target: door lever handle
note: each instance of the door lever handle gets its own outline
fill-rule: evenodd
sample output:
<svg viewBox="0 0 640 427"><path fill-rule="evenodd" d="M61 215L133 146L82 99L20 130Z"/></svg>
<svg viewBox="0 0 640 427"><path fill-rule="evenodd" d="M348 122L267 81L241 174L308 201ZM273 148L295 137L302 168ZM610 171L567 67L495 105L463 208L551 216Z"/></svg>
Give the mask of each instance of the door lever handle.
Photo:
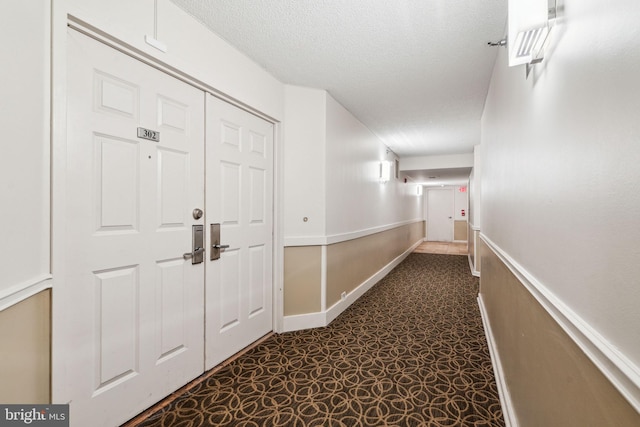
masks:
<svg viewBox="0 0 640 427"><path fill-rule="evenodd" d="M183 259L191 259L191 264L198 264L203 262L204 258L205 247L204 230L204 226L200 224L192 225L192 251L183 255Z"/></svg>
<svg viewBox="0 0 640 427"><path fill-rule="evenodd" d="M212 261L220 259L220 254L222 249L225 249L231 247L228 245L222 245L219 243L221 240L220 231L221 233L221 225L218 223L210 224L210 238L209 242L211 243L210 249L210 260Z"/></svg>
<svg viewBox="0 0 640 427"><path fill-rule="evenodd" d="M206 249L197 247L198 248L195 248L193 252L184 253L183 256L184 259L188 259L192 258L205 251L205 250Z"/></svg>

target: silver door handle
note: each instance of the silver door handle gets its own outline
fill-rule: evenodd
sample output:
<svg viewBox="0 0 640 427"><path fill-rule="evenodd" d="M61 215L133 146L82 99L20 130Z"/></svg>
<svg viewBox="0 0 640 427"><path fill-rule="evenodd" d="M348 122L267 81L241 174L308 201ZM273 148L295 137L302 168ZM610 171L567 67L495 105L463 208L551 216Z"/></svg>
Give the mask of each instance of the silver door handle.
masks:
<svg viewBox="0 0 640 427"><path fill-rule="evenodd" d="M197 224L192 226L192 252L183 254L184 259L191 259L191 264L198 264L204 261L205 246L204 231L204 225Z"/></svg>
<svg viewBox="0 0 640 427"><path fill-rule="evenodd" d="M186 259L190 259L194 257L195 257L201 253L202 253L206 250L203 248L198 248L200 247L196 248L195 248L193 252L185 253L183 254L183 258Z"/></svg>
<svg viewBox="0 0 640 427"><path fill-rule="evenodd" d="M220 235L221 227L220 223L210 224L210 238L209 242L211 243L210 258L212 261L220 259L220 255L221 249L229 248L229 245L222 245L219 243L221 239Z"/></svg>

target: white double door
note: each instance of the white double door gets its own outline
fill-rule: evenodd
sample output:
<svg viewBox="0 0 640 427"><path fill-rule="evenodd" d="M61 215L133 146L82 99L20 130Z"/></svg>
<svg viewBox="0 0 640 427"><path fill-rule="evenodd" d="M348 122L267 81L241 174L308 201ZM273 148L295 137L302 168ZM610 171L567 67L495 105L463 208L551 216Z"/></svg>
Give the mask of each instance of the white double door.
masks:
<svg viewBox="0 0 640 427"><path fill-rule="evenodd" d="M64 199L54 213L64 214L64 220L54 218L54 239L53 398L56 403L71 403L71 426L110 426L120 424L236 352L272 330L272 168L273 128L269 123L70 29L68 39L67 139L64 164L64 183ZM204 262L195 265L183 254L192 252L192 228L200 224L206 237ZM229 246L218 260L210 260L210 223L221 223L221 244ZM198 219L193 209L203 209L206 215Z"/></svg>
<svg viewBox="0 0 640 427"><path fill-rule="evenodd" d="M206 369L211 368L271 331L273 323L272 251L273 247L273 125L208 94L206 99L207 119L206 157L207 161L207 198L206 207L209 231L212 224L220 224L220 245L229 247L220 250L220 260L207 261L206 284L206 306L214 309L207 309L206 354Z"/></svg>

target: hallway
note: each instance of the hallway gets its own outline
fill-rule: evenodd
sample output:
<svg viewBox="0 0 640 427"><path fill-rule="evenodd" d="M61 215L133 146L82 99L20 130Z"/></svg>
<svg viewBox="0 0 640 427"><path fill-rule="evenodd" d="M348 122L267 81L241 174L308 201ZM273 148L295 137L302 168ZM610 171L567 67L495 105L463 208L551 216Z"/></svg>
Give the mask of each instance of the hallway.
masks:
<svg viewBox="0 0 640 427"><path fill-rule="evenodd" d="M426 241L419 245L414 251L416 253L445 254L452 255L467 255L468 253L467 242L446 242Z"/></svg>
<svg viewBox="0 0 640 427"><path fill-rule="evenodd" d="M271 336L212 374L206 374L141 416L129 422L126 427L191 426L330 426L428 425L433 426L503 426L504 422L477 301L479 280L471 275L466 257L435 254L413 253L389 274L326 328L311 329Z"/></svg>
<svg viewBox="0 0 640 427"><path fill-rule="evenodd" d="M0 351L0 403L14 405L68 405L70 427L111 427L122 424L173 392L177 397L144 425L279 424L376 424L423 425L428 417L435 424L460 425L479 415L476 425L504 424L527 426L640 426L640 281L638 277L640 194L632 186L640 181L640 36L640 1L553 0L302 2L67 0L0 2L3 66L0 86L5 104L0 120L5 145L1 161L0 338L5 344ZM429 215L429 194L453 188L453 210L442 211L443 223L453 222L453 238L430 233L430 239L468 240L468 254L452 256L453 246L421 241L439 215ZM273 126L271 132L243 132L235 121L224 120L225 150L217 143L213 97ZM233 348L204 334L240 324L239 317L267 313L255 336ZM269 279L261 292L246 293L214 277L225 262L216 256L226 246L234 278L246 273ZM214 242L218 223L234 230L244 214L254 230L265 225L265 244L224 233ZM266 333L263 340L194 385L186 396L176 390ZM484 337L488 340L503 408L499 408ZM248 248L253 269L239 265ZM235 151L238 158L218 161L216 155ZM440 265L458 266L461 276L440 269ZM267 164L243 167L245 156ZM212 304L221 304L226 316L215 316ZM79 65L92 58L109 66ZM216 184L230 196L210 194ZM218 347L230 351L217 359Z"/></svg>

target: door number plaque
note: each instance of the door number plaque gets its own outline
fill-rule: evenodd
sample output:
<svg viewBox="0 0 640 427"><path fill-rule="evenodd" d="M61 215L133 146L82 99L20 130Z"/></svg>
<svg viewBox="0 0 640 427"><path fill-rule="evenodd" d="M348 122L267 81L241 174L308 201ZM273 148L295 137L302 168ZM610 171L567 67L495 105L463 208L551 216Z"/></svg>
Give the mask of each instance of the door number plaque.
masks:
<svg viewBox="0 0 640 427"><path fill-rule="evenodd" d="M159 142L160 138L160 132L140 127L138 127L137 130L137 137L140 138L149 140L157 142Z"/></svg>

